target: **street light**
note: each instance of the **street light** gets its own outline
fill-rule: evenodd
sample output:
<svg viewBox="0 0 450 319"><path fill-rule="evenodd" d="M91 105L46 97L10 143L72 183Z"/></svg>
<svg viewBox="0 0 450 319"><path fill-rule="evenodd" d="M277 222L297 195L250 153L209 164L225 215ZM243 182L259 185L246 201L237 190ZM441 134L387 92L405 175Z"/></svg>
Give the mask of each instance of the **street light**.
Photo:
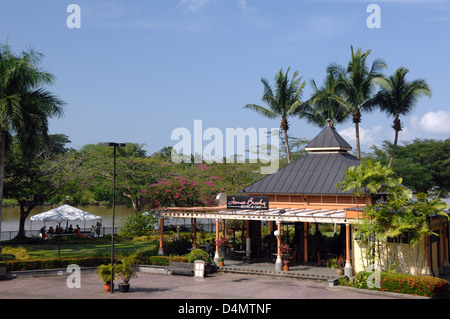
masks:
<svg viewBox="0 0 450 319"><path fill-rule="evenodd" d="M127 145L124 143L117 143L112 142L108 143L105 143L102 145L106 146L110 146L114 147L114 162L113 183L113 201L112 205L113 213L112 224L111 255L111 286L110 290L111 294L113 293L114 271L113 272L114 260L114 243L115 211L115 192L116 170L116 151L117 147L124 147Z"/></svg>

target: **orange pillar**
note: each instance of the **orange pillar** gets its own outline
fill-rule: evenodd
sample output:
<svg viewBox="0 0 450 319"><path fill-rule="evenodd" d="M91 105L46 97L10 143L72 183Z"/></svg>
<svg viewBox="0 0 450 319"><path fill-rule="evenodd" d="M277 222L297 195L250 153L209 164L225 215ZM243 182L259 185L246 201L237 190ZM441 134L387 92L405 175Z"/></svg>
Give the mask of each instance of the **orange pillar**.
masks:
<svg viewBox="0 0 450 319"><path fill-rule="evenodd" d="M218 266L219 263L219 248L218 244L219 238L219 219L216 219L216 240L214 261Z"/></svg>
<svg viewBox="0 0 450 319"><path fill-rule="evenodd" d="M353 271L351 261L351 236L350 232L351 232L350 224L348 222L346 225L346 260L344 268L344 275L348 276L349 277L353 276Z"/></svg>
<svg viewBox="0 0 450 319"><path fill-rule="evenodd" d="M159 248L158 255L164 255L163 244L163 235L164 219L162 218L160 218L160 243Z"/></svg>

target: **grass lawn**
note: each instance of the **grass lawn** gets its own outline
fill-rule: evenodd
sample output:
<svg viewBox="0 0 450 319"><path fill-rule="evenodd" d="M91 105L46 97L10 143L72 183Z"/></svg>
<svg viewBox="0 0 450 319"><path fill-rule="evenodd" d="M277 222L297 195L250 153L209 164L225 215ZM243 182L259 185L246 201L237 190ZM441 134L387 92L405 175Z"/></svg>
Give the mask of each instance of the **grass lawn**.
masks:
<svg viewBox="0 0 450 319"><path fill-rule="evenodd" d="M85 243L79 244L61 243L60 248L60 258L73 257L82 257L106 255L111 255L111 244L109 241L104 243ZM58 258L58 244L57 244L35 245L21 245L27 250L31 259ZM139 250L151 250L156 248L159 243L157 242L114 242L114 254L118 256L123 253Z"/></svg>

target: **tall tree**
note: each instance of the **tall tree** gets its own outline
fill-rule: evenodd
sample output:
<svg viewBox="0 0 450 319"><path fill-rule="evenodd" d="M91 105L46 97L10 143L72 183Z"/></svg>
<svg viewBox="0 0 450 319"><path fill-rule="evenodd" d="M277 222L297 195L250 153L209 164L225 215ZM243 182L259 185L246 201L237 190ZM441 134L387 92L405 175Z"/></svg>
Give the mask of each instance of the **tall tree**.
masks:
<svg viewBox="0 0 450 319"><path fill-rule="evenodd" d="M343 94L343 98L340 102L351 112L352 120L355 125L356 144L357 150L357 158L361 159L359 128L359 124L361 121L362 111L370 111L375 107L374 97L374 93L377 82L381 81L383 77L381 70L386 68L386 64L380 59L375 59L370 68L367 65L367 59L371 52L370 50L364 51L357 49L355 53L351 45L351 58L346 68L340 65L333 63L328 67L328 71L338 78L338 85Z"/></svg>
<svg viewBox="0 0 450 319"><path fill-rule="evenodd" d="M332 72L328 72L323 84L320 88L319 88L314 80L310 81L313 89L313 93L311 97L307 102L307 106L300 115L301 118L305 118L308 122L312 123L320 127L324 127L329 119L332 127L335 128L336 123L343 123L348 119L349 111L346 107L339 91L338 80Z"/></svg>
<svg viewBox="0 0 450 319"><path fill-rule="evenodd" d="M269 118L280 118L281 122L280 126L284 133L285 145L288 164L291 162L291 158L287 132L289 128L288 118L299 114L301 107L307 105L300 100L302 92L306 83L301 81L302 77L297 78L299 71L295 71L291 79L288 78L288 74L291 68L288 68L285 74L281 68L275 77L275 88L272 88L267 79L263 78L261 80L264 86L262 101L268 105L268 108L255 104L248 104L243 107L245 109L251 109Z"/></svg>
<svg viewBox="0 0 450 319"><path fill-rule="evenodd" d="M392 166L397 146L399 133L403 128L400 118L400 116L404 116L413 110L418 100L418 98L424 95L431 97L431 91L425 80L420 79L409 82L405 78L409 70L404 67L399 67L392 76L380 82L382 88L377 95L377 104L379 104L382 111L386 112L388 116L392 116L394 118L392 127L395 132L394 142L391 155L390 154L389 166Z"/></svg>
<svg viewBox="0 0 450 319"><path fill-rule="evenodd" d="M0 45L0 232L1 230L1 212L3 193L4 165L5 153L7 149L7 142L12 135L16 135L21 151L25 157L31 160L35 152L39 149L41 136L47 136L48 130L48 117L62 117L64 102L47 90L45 86L53 84L55 79L52 74L42 71L39 67L43 55L31 49L22 52L18 55L13 52L8 45Z"/></svg>

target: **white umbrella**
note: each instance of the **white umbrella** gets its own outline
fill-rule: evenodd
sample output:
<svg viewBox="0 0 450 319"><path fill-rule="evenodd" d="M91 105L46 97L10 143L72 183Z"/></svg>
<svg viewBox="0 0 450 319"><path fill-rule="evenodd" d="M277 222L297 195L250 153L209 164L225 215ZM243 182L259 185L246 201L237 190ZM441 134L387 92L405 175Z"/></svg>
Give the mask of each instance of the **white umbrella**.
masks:
<svg viewBox="0 0 450 319"><path fill-rule="evenodd" d="M88 221L99 220L103 219L100 216L94 215L82 210L69 205L64 205L31 217L31 221L51 222L55 222L60 223L63 221Z"/></svg>
<svg viewBox="0 0 450 319"><path fill-rule="evenodd" d="M66 204L66 205L61 206L31 217L31 221L50 222L55 222L59 224L64 221L85 221L102 220L101 216L94 215L82 210ZM60 236L58 236L58 259L60 255Z"/></svg>

